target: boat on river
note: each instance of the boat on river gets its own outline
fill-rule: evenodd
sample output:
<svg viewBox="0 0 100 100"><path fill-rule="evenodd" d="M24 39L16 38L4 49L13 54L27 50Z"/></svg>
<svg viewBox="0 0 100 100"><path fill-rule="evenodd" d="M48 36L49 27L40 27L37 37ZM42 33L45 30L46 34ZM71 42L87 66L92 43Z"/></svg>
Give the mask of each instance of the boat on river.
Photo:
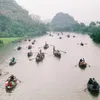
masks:
<svg viewBox="0 0 100 100"><path fill-rule="evenodd" d="M32 46L30 45L29 44L28 49L32 49Z"/></svg>
<svg viewBox="0 0 100 100"><path fill-rule="evenodd" d="M87 67L87 63L85 61L81 61L80 63L79 61L79 67L83 69Z"/></svg>
<svg viewBox="0 0 100 100"><path fill-rule="evenodd" d="M47 45L46 43L43 48L46 49L50 48L49 47L48 43Z"/></svg>
<svg viewBox="0 0 100 100"><path fill-rule="evenodd" d="M7 80L5 84L6 93L7 92L11 92L17 85L17 79L15 78L16 77L11 75ZM12 77L13 77L13 78L12 79Z"/></svg>
<svg viewBox="0 0 100 100"><path fill-rule="evenodd" d="M91 78L90 79L87 84L87 88L89 92L94 93L99 93L99 87L100 87L98 83L96 81Z"/></svg>
<svg viewBox="0 0 100 100"><path fill-rule="evenodd" d="M15 65L16 63L16 61L12 61L8 64L11 66Z"/></svg>
<svg viewBox="0 0 100 100"><path fill-rule="evenodd" d="M30 57L34 54L30 51L30 52L27 53L27 56Z"/></svg>
<svg viewBox="0 0 100 100"><path fill-rule="evenodd" d="M43 53L38 53L38 54L35 59L37 61L35 62L39 62L43 61L44 57L45 59L45 54Z"/></svg>
<svg viewBox="0 0 100 100"><path fill-rule="evenodd" d="M54 52L53 50L53 55L56 57L61 58L61 54L59 50L55 50Z"/></svg>
<svg viewBox="0 0 100 100"><path fill-rule="evenodd" d="M20 45L17 49L17 50L21 50L21 49Z"/></svg>

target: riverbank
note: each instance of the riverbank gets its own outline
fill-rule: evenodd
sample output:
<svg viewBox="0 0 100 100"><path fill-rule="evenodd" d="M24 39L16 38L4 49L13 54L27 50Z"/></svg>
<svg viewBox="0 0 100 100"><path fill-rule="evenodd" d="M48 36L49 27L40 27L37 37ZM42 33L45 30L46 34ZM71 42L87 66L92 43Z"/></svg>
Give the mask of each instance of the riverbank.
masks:
<svg viewBox="0 0 100 100"><path fill-rule="evenodd" d="M12 42L15 41L22 39L24 37L13 37L9 38L0 38L1 41L3 41L3 44L7 44ZM1 43L1 45L2 45L2 44Z"/></svg>
<svg viewBox="0 0 100 100"><path fill-rule="evenodd" d="M3 44L7 44L13 42L17 42L15 41L23 39L28 38L26 39L31 38L35 38L40 37L45 35L47 34L43 34L39 35L35 35L31 36L17 37L11 37L5 38L7 37L1 38L0 39L2 42L3 40ZM1 43L0 45L2 45Z"/></svg>

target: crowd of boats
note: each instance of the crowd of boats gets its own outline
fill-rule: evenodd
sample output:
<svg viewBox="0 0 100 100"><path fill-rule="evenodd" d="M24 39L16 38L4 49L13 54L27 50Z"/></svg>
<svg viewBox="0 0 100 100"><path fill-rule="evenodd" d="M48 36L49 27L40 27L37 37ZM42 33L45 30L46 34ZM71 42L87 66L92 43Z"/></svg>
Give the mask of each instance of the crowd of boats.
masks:
<svg viewBox="0 0 100 100"><path fill-rule="evenodd" d="M92 93L99 93L99 87L100 87L98 83L95 79L96 78L90 78L88 82L87 83L87 89ZM21 82L21 81L17 79L14 75L12 75L6 80L5 87L6 91L12 90L15 86L16 87L18 81ZM60 59L62 54L61 53L61 52L66 53L66 51L57 50L54 45L48 44L46 41L43 47L45 50L49 48L51 45L53 49L53 55L58 58ZM27 52L27 57L28 57L30 61L34 59L34 58L31 59L29 58L33 56L33 53L31 49L32 49L32 44L33 46L36 42L36 40L33 40L33 41L30 39L26 39L23 41L27 41L31 42L31 45L28 45L28 49L31 51ZM41 49L40 49L35 58L35 62L39 63L39 62L43 61L44 57L45 59L45 54L47 53L43 52L42 51ZM91 66L87 64L84 58L83 58L79 60L78 66L83 69L85 69L88 65L89 67ZM10 66L12 66L16 64L16 59L14 56L9 63ZM18 49L16 50L20 50L23 48L20 46L16 48ZM84 46L84 43L81 42L80 45L83 46ZM50 34L48 35L53 37L53 34ZM67 37L70 38L70 34L68 34ZM74 34L73 38L77 37L75 35ZM61 34L59 33L56 35L58 36ZM61 35L59 38L60 39L62 39ZM62 33L61 33L62 35L64 34Z"/></svg>

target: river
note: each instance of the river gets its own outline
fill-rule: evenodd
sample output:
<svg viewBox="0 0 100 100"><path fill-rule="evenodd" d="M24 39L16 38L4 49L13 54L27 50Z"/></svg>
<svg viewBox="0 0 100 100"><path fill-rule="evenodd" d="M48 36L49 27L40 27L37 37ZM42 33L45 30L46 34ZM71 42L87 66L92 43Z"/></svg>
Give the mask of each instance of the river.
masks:
<svg viewBox="0 0 100 100"><path fill-rule="evenodd" d="M29 44L31 44L31 42L26 42L24 41L21 43L7 45L0 49L0 68L2 68L3 72L7 72L11 73L7 75L0 77L0 100L100 100L100 96L92 96L88 91L84 91L84 90L87 86L88 78L93 77L100 83L100 55L100 46L94 43L93 42L88 35L84 35L72 33L70 38L67 38L66 35L68 33L64 33L66 34L62 35L62 39L58 39L60 38L55 34L54 33L54 37L47 36L43 36L39 38L36 38L36 43L33 47L32 51L34 52L33 57L34 59L37 51L39 51L38 47L40 47L44 45L45 41L49 44L55 45L57 49L68 52L66 54L62 52L62 57L60 60L56 58L52 55L52 46L47 50L42 50L47 53L48 53L42 63L37 64L34 60L30 61L28 60L27 55L28 49L25 47ZM10 74L12 74L14 74L17 78L21 80L21 81L13 91L12 93L6 93L5 89L4 88L5 84L4 84L6 79L8 78ZM80 69L79 66L75 67L76 64L78 64L80 58L85 58L86 62L92 67L88 67L84 70ZM17 61L16 65L12 67L9 66L9 61L13 56L16 57ZM23 47L21 51L17 51L15 48L20 45ZM78 43L82 42L81 41L84 43L88 43L86 45L82 46L81 47ZM76 37L74 38L71 36L75 35Z"/></svg>

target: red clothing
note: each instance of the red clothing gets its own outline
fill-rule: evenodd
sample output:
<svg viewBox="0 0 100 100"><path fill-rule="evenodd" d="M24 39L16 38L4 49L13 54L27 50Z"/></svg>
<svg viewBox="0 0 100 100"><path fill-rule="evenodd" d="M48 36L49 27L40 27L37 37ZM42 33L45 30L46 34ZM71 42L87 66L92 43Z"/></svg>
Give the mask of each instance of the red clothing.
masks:
<svg viewBox="0 0 100 100"><path fill-rule="evenodd" d="M12 86L12 84L13 83L10 82L6 83L6 86Z"/></svg>

